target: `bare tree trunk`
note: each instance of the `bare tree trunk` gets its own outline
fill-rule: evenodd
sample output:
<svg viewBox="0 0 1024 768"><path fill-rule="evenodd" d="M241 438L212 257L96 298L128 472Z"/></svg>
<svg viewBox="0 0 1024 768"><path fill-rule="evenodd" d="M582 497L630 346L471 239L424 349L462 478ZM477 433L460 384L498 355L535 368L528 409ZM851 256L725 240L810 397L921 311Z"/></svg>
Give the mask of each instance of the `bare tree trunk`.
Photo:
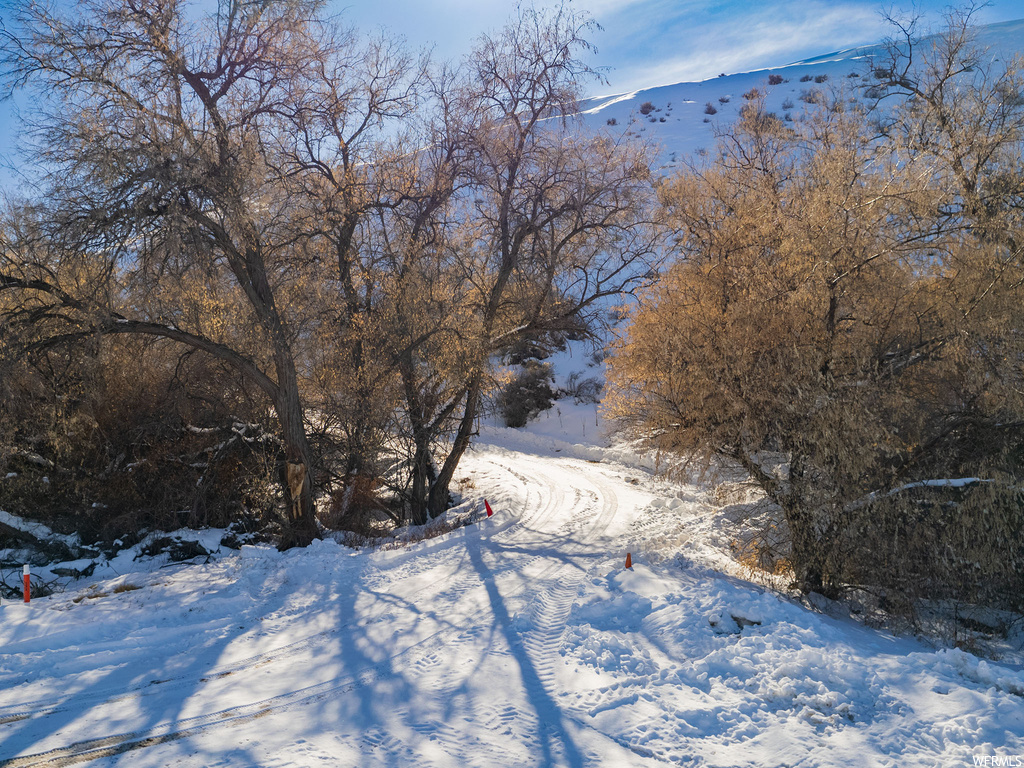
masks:
<svg viewBox="0 0 1024 768"><path fill-rule="evenodd" d="M306 546L319 536L315 514L313 474L311 470L310 452L303 419L301 404L296 387L281 387L276 406L284 451L284 462L280 469L283 491L287 507L286 526L280 546L285 549L295 546Z"/></svg>
<svg viewBox="0 0 1024 768"><path fill-rule="evenodd" d="M457 467L475 434L474 425L478 413L481 389L481 375L477 373L470 385L463 414L451 449L437 476L431 485L428 503L428 514L432 518L442 514L450 504L450 485Z"/></svg>
<svg viewBox="0 0 1024 768"><path fill-rule="evenodd" d="M830 550L836 542L831 530L822 530L822 524L828 520L829 492L827 478L809 468L810 461L800 456L791 456L789 487L780 505L790 531L791 549L791 558L797 587L806 594L816 592L830 598L837 597L834 570L830 569Z"/></svg>
<svg viewBox="0 0 1024 768"><path fill-rule="evenodd" d="M409 352L401 360L400 369L404 385L413 445L413 456L410 477L410 488L407 500L409 512L409 522L414 525L424 525L428 520L428 495L431 487L432 463L430 448L432 434L424 416L418 385L415 375L415 365Z"/></svg>
<svg viewBox="0 0 1024 768"><path fill-rule="evenodd" d="M431 486L430 479L431 460L429 450L429 435L421 431L414 436L414 452L409 499L409 522L413 525L424 525L428 520L428 492Z"/></svg>
<svg viewBox="0 0 1024 768"><path fill-rule="evenodd" d="M812 516L795 501L790 500L783 509L790 532L792 562L796 585L805 594L813 592L826 594L824 560L821 542L815 534Z"/></svg>

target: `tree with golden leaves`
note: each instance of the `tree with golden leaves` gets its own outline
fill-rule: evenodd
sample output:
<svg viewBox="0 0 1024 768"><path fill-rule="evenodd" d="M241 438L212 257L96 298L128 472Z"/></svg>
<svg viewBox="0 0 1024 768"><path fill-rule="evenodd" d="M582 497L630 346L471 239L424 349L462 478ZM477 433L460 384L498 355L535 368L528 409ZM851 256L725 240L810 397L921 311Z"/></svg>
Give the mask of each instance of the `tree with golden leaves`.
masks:
<svg viewBox="0 0 1024 768"><path fill-rule="evenodd" d="M668 454L740 465L780 507L788 528L795 579L801 589L835 595L851 583L934 589L931 596L948 595L970 581L961 594L982 595L986 579L998 584L999 601L1015 603L1019 579L1007 573L999 556L1021 548L1019 434L1024 415L1018 246L1014 238L1019 198L1022 105L1016 66L961 78L961 56L925 56L923 63L890 80L920 96L879 114L851 104L845 93L791 125L776 118L756 97L744 106L738 123L723 135L715 158L668 180L661 191L667 219L675 234L677 261L641 299L611 363L612 411L627 433ZM954 24L935 50L956 44L963 29ZM934 96L942 89L963 91L958 99ZM878 138L879 116L887 130Z"/></svg>

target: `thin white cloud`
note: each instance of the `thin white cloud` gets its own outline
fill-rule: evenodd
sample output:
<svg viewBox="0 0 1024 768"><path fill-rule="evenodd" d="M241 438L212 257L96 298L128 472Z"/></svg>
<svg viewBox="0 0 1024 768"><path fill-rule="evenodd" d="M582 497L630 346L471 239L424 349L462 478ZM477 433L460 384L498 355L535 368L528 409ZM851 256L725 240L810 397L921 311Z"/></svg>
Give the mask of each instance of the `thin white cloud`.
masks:
<svg viewBox="0 0 1024 768"><path fill-rule="evenodd" d="M865 3L826 4L818 2L787 2L749 8L740 14L739 3L734 4L731 23L726 23L720 10L710 16L697 14L691 19L679 12L679 4L654 1L647 2L616 24L615 29L621 31L617 41L603 48L601 58L619 63L610 78L613 90L626 90L688 80L700 80L719 74L782 65L801 57L874 41L881 35L883 25L876 8ZM649 35L647 44L637 45L627 30L659 30L658 38ZM668 5L679 15L664 16ZM691 3L688 11L696 13L698 3Z"/></svg>
<svg viewBox="0 0 1024 768"><path fill-rule="evenodd" d="M587 10L593 15L598 18L612 14L619 13L631 7L645 4L649 0L590 0L579 5Z"/></svg>

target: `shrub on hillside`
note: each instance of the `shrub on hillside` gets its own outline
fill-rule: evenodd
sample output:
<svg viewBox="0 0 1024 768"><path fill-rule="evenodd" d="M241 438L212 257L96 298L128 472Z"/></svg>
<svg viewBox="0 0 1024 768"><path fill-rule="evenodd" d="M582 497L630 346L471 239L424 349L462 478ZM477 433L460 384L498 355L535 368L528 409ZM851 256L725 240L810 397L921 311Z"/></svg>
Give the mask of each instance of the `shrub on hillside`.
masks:
<svg viewBox="0 0 1024 768"><path fill-rule="evenodd" d="M552 386L554 378L550 364L527 360L514 378L503 387L498 395L496 404L507 426L517 428L524 426L541 412L550 408L557 396Z"/></svg>
<svg viewBox="0 0 1024 768"><path fill-rule="evenodd" d="M595 404L600 402L600 397L604 387L603 381L597 377L582 378L582 372L574 372L568 378L566 385L561 392L568 397L572 397L575 404Z"/></svg>

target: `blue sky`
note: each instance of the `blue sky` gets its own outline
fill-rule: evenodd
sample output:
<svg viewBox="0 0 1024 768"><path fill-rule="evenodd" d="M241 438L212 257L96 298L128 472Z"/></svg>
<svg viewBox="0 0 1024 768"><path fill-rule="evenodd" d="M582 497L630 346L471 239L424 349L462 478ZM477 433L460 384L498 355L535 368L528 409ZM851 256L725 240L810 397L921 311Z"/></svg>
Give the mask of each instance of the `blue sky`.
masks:
<svg viewBox="0 0 1024 768"><path fill-rule="evenodd" d="M877 0L723 0L570 0L571 7L590 13L603 28L592 36L598 51L591 63L609 68L607 85L593 84L590 95L630 91L639 88L713 77L721 72L730 73L781 65L826 52L879 41L889 29L882 16L883 4ZM389 34L404 37L413 48L432 46L438 58L457 58L468 50L476 36L499 28L514 10L516 3L476 0L331 0L330 8L364 31L385 28ZM2 167L12 145L17 124L11 103L0 102L0 188L10 183L11 176ZM1024 17L1018 0L996 0L976 14L980 24ZM892 5L899 13L916 12L931 26L939 25L946 0L919 0ZM534 0L540 6L551 0Z"/></svg>
<svg viewBox="0 0 1024 768"><path fill-rule="evenodd" d="M589 12L604 28L593 39L599 50L594 62L611 68L608 86L595 86L595 95L713 77L721 72L732 73L780 65L822 53L879 41L890 30L882 16L882 9L892 7L900 13L916 12L933 25L938 24L949 0L927 0L883 2L879 0L724 0L572 0L571 7ZM344 12L356 25L368 30L383 26L417 46L433 42L438 56L455 58L466 51L477 34L500 27L516 3L479 0L383 0L377 3L337 2L333 7ZM1019 0L997 0L976 14L980 24L1024 17Z"/></svg>

